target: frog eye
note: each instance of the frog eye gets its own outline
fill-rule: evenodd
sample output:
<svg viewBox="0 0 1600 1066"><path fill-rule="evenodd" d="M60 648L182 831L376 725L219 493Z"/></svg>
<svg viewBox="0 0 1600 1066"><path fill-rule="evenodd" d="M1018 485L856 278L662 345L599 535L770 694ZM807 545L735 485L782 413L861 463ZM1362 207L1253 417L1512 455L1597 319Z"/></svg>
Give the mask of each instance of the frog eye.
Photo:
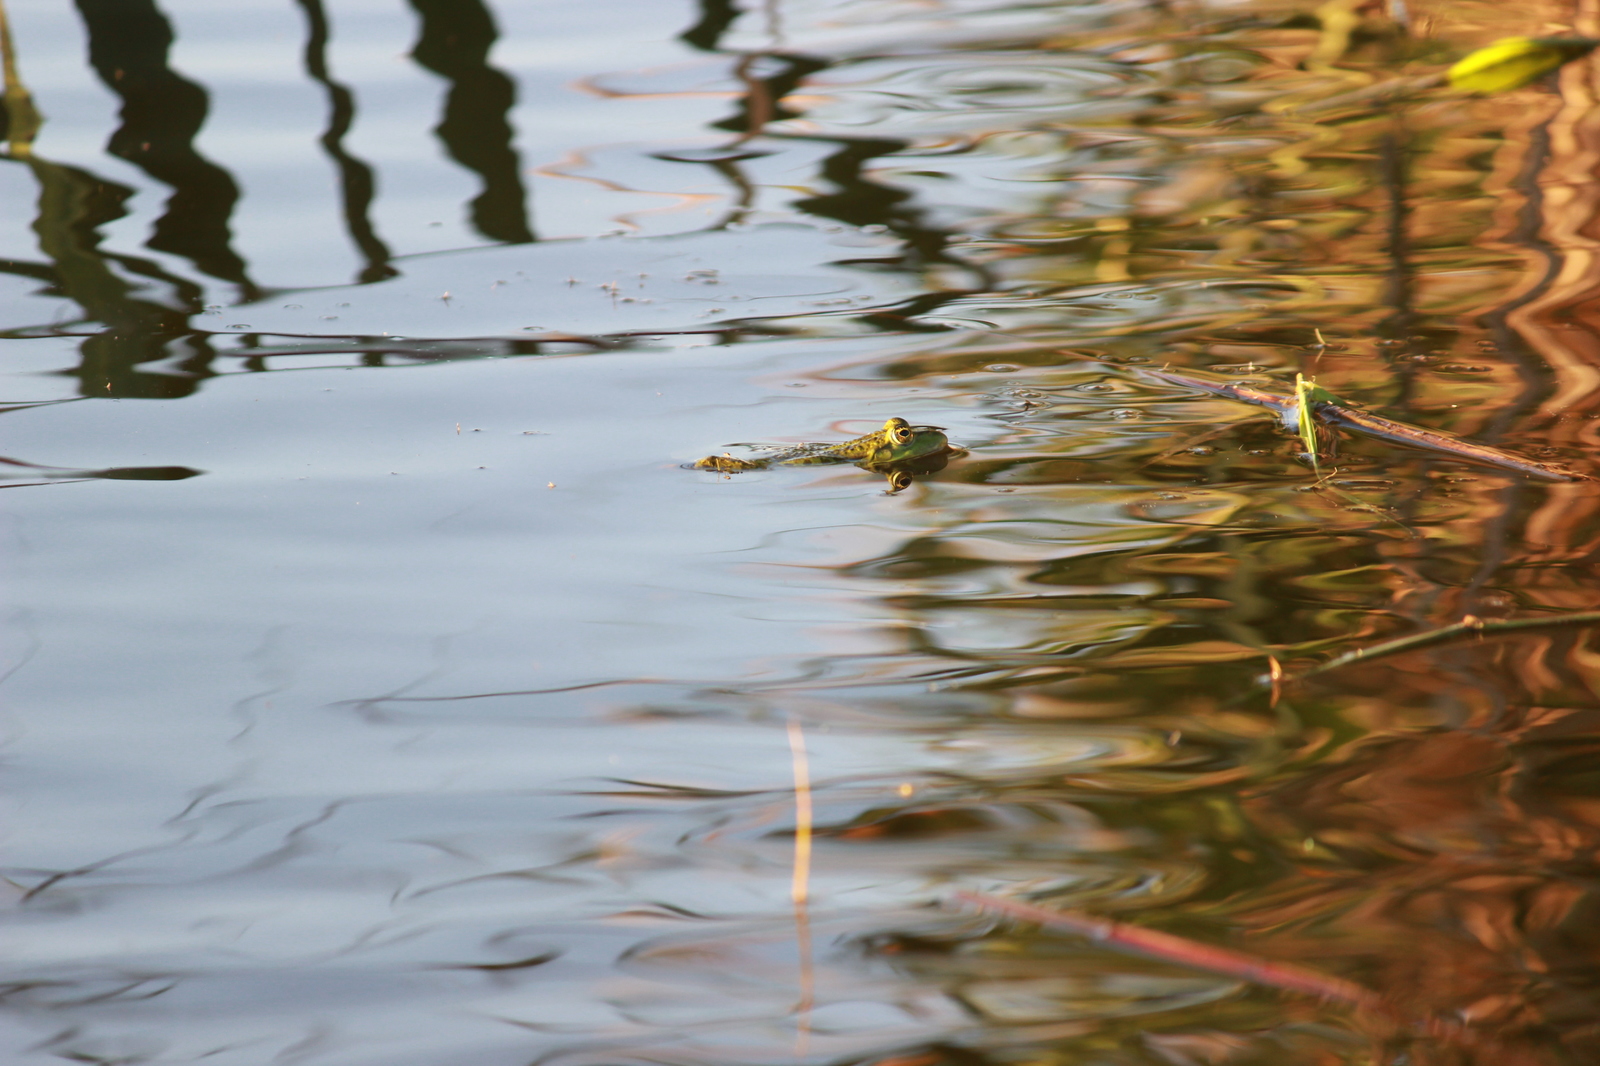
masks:
<svg viewBox="0 0 1600 1066"><path fill-rule="evenodd" d="M908 443L913 439L914 433L910 426L902 422L891 429L891 437L894 442L898 444L903 444Z"/></svg>

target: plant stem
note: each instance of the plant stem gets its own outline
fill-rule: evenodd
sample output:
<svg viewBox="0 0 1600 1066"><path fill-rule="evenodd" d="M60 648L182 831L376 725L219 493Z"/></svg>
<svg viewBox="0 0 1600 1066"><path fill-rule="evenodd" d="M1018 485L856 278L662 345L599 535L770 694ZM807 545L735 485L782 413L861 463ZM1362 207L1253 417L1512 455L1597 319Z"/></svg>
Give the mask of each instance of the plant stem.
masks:
<svg viewBox="0 0 1600 1066"><path fill-rule="evenodd" d="M1377 658L1446 643L1461 635L1471 633L1481 637L1528 630L1593 625L1600 625L1600 610L1555 616L1497 621L1486 621L1470 616L1452 625L1384 642L1346 653L1296 674L1286 680L1297 680Z"/></svg>

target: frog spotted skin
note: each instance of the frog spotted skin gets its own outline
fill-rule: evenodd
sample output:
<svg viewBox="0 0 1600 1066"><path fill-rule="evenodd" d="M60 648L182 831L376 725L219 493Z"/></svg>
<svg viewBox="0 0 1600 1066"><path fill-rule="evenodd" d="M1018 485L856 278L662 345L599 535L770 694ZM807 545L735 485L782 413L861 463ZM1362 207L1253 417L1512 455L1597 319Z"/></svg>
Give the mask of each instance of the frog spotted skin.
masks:
<svg viewBox="0 0 1600 1066"><path fill-rule="evenodd" d="M697 461L693 467L727 473L763 469L776 465L800 465L854 462L871 469L923 458L949 451L948 440L939 427L911 425L901 418L890 418L880 430L849 441L831 444L803 444L783 449L763 458L746 460L723 456L708 456Z"/></svg>

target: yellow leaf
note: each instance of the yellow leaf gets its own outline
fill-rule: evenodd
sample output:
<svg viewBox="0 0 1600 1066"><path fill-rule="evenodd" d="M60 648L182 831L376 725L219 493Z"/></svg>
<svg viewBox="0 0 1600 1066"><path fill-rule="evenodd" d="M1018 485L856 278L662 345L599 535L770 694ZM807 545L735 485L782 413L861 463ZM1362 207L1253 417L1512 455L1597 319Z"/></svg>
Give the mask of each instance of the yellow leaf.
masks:
<svg viewBox="0 0 1600 1066"><path fill-rule="evenodd" d="M1587 55L1600 41L1583 38L1532 38L1516 37L1499 40L1468 55L1448 70L1449 84L1456 90L1485 94L1509 91L1529 85L1569 61Z"/></svg>
<svg viewBox="0 0 1600 1066"><path fill-rule="evenodd" d="M1297 373L1295 389L1296 409L1296 430L1311 461L1314 473L1320 476L1319 451L1318 447L1319 441L1314 415L1314 407L1318 401L1317 392L1324 392L1311 381Z"/></svg>

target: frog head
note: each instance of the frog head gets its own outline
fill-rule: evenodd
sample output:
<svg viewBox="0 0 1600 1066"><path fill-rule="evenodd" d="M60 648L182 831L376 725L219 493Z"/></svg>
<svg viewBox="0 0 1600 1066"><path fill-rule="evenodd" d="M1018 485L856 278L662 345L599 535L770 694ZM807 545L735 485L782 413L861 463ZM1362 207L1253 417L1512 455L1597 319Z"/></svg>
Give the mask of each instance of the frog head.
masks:
<svg viewBox="0 0 1600 1066"><path fill-rule="evenodd" d="M873 466L905 462L946 451L950 447L941 427L929 426L913 426L903 419L896 417L888 420L878 435L870 454L865 461Z"/></svg>

